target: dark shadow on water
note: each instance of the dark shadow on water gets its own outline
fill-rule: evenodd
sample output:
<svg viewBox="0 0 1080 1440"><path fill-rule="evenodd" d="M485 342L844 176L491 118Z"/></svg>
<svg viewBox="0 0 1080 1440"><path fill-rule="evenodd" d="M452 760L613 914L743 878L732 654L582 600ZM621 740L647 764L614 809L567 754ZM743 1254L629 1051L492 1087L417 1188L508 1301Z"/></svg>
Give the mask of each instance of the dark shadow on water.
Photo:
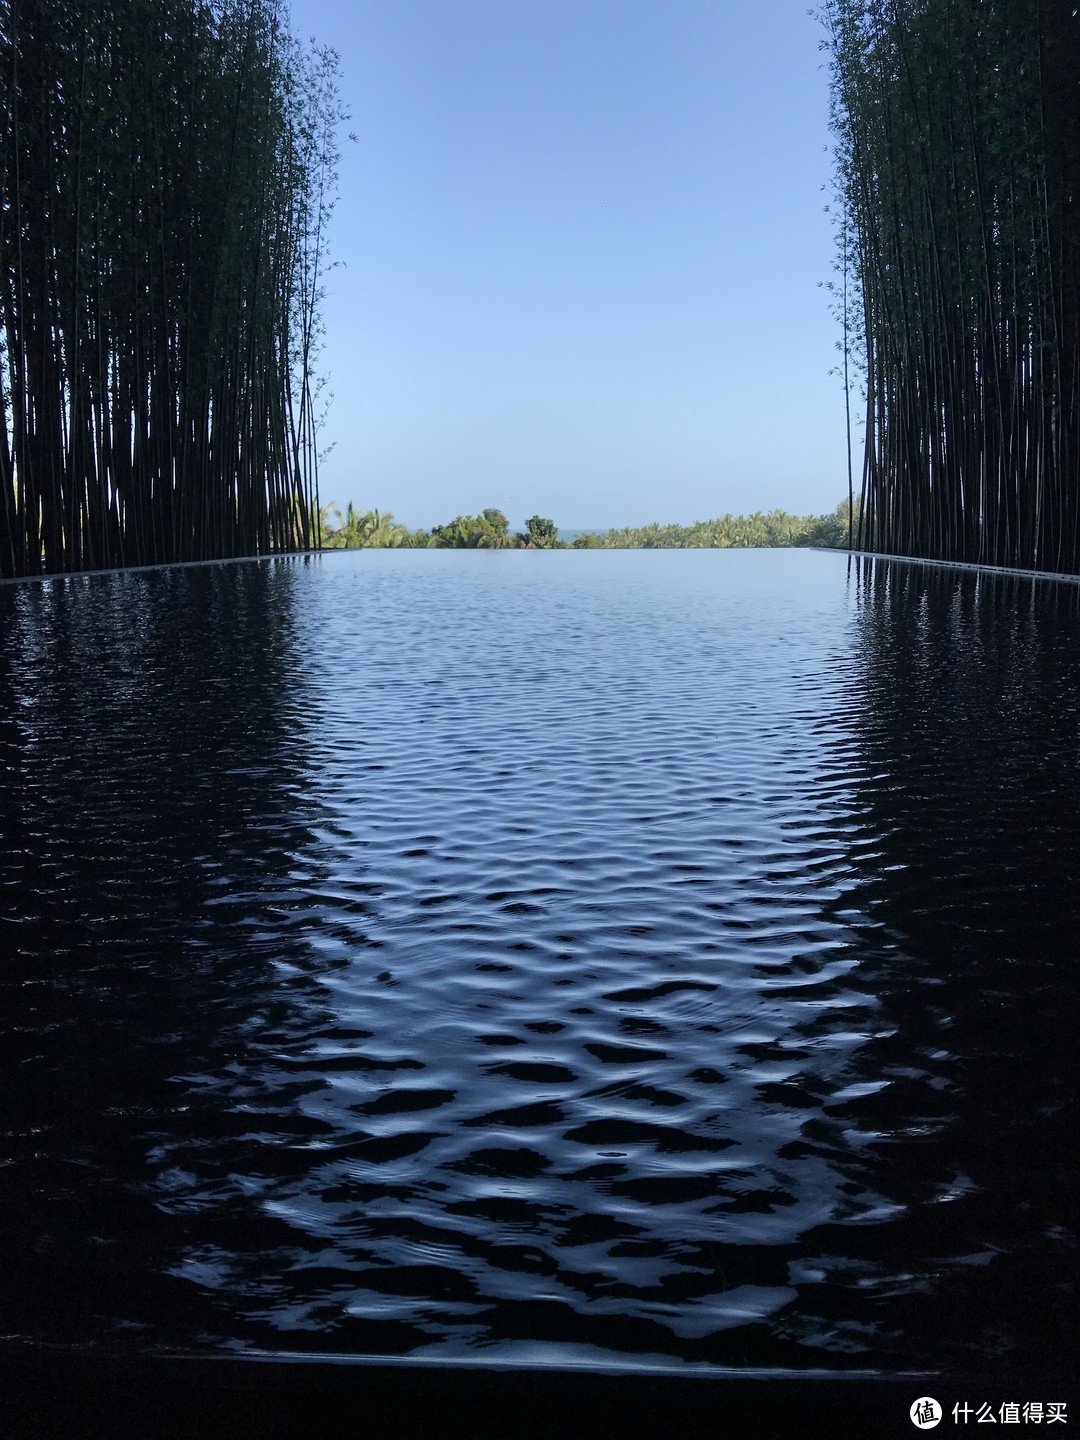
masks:
<svg viewBox="0 0 1080 1440"><path fill-rule="evenodd" d="M5 1042L0 1046L2 1270L0 1326L9 1338L80 1343L212 1343L218 1319L212 1294L168 1273L200 1236L207 1213L244 1248L257 1217L214 1165L214 1140L229 1136L240 1154L264 1128L303 1147L311 1132L279 1090L268 1109L221 1104L212 1084L241 1058L247 1067L294 1036L297 1005L318 1025L308 914L297 898L297 867L312 845L305 768L295 741L304 724L303 656L292 613L297 561L254 566L190 568L52 581L0 591L0 777L0 990ZM180 1219L160 1206L169 1150L207 1151L202 1206Z"/></svg>
<svg viewBox="0 0 1080 1440"><path fill-rule="evenodd" d="M1071 1374L1076 1335L1077 1095L1077 941L1080 919L1080 597L1075 586L876 561L851 567L859 599L854 636L859 682L856 734L861 777L849 855L864 918L855 925L862 951L858 979L882 1005L882 1030L858 1052L850 1096L824 1107L832 1125L858 1134L862 1157L843 1168L896 1209L876 1223L825 1227L807 1237L802 1263L817 1274L817 1298L804 1288L798 1325L814 1345L862 1328L879 1355L959 1374L969 1371L1063 1378Z"/></svg>

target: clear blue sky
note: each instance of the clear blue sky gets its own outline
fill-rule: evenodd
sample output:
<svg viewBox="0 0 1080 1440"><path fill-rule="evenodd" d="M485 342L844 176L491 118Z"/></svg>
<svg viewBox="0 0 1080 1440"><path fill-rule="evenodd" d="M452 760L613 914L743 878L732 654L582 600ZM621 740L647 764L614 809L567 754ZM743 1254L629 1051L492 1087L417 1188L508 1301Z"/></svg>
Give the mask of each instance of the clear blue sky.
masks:
<svg viewBox="0 0 1080 1440"><path fill-rule="evenodd" d="M825 189L830 179L827 79L818 47L821 30L799 0L292 0L293 29L339 51L349 123L343 127L340 196L333 223L321 363L334 396L323 430L322 500L390 511L409 526L426 526L491 505L504 509L514 527L536 511L565 528L679 522L779 506L799 512L830 510L847 494L842 385L835 375L839 331L820 283L832 279L835 248Z"/></svg>

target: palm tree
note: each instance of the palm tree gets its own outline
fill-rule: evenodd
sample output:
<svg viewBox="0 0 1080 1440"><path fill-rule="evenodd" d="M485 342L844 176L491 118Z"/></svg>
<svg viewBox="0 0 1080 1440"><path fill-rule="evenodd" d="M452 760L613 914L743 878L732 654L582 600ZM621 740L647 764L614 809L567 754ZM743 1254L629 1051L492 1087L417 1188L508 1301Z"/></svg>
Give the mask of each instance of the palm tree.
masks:
<svg viewBox="0 0 1080 1440"><path fill-rule="evenodd" d="M395 521L391 512L383 513L376 509L363 512L357 511L352 503L348 501L344 515L336 505L330 503L319 512L325 548L384 548L408 546L414 543L414 538L405 526Z"/></svg>

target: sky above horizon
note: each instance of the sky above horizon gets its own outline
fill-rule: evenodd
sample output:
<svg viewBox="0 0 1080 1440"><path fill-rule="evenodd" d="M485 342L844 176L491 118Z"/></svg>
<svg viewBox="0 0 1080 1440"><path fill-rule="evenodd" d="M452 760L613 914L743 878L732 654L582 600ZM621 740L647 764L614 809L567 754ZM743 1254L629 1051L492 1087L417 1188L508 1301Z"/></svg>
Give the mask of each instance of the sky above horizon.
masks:
<svg viewBox="0 0 1080 1440"><path fill-rule="evenodd" d="M566 528L675 523L780 507L799 513L831 511L847 494L843 388L837 375L839 328L823 285L834 278L835 240L826 207L832 168L820 24L795 0L748 6L743 0L291 0L293 31L339 52L341 100L351 117L341 130L338 201L331 228L320 371L332 396L322 431L321 501L386 511L415 528L492 506L504 510L515 529L536 512Z"/></svg>

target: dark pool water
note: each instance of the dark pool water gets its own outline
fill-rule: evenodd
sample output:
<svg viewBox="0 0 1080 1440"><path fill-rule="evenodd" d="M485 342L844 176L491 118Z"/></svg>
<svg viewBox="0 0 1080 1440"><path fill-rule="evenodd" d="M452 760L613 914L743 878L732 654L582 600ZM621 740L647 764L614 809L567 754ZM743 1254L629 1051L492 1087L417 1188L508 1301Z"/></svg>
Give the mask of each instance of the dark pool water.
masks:
<svg viewBox="0 0 1080 1440"><path fill-rule="evenodd" d="M1080 935L1080 588L1069 584L801 552L369 552L0 586L0 1337L123 1350L270 1351L502 1362L864 1370L1054 1370L1075 1334L1077 948Z"/></svg>

